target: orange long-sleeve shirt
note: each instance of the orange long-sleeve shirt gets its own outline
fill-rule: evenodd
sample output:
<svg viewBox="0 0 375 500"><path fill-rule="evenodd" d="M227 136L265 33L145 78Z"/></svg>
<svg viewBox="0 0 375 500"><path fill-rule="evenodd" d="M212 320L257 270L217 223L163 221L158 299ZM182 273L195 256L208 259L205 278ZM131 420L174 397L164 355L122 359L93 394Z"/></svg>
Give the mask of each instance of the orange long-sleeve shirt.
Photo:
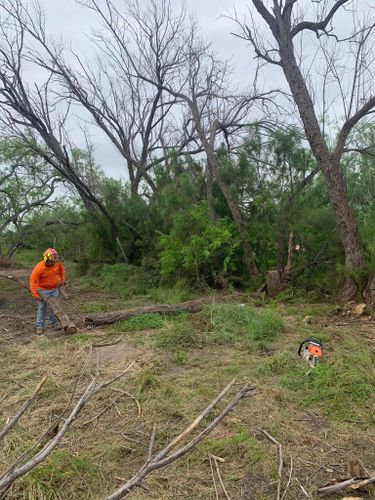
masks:
<svg viewBox="0 0 375 500"><path fill-rule="evenodd" d="M52 267L47 267L44 261L40 261L34 268L30 276L30 280L29 282L32 295L36 298L38 297L37 292L36 293L37 288L48 290L53 289L58 287L59 283L64 283L65 277L65 273L64 268L61 262L56 262Z"/></svg>

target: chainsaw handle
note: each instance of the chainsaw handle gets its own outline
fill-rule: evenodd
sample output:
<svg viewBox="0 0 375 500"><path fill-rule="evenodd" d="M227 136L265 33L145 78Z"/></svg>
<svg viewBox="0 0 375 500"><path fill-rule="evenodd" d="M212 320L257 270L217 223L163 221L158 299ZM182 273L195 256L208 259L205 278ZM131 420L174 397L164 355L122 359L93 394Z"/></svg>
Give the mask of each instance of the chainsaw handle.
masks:
<svg viewBox="0 0 375 500"><path fill-rule="evenodd" d="M308 339L303 340L300 344L298 351L298 355L300 356L301 354L302 348L305 343L310 341L310 338L306 338Z"/></svg>

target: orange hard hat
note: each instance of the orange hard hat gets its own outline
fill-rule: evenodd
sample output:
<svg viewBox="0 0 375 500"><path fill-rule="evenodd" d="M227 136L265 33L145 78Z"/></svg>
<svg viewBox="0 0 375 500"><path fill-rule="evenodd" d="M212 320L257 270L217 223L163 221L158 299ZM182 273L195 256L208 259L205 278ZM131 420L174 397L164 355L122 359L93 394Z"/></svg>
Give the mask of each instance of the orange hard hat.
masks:
<svg viewBox="0 0 375 500"><path fill-rule="evenodd" d="M57 251L53 248L49 248L43 253L43 257L45 262L50 261L54 262L58 260L58 255Z"/></svg>

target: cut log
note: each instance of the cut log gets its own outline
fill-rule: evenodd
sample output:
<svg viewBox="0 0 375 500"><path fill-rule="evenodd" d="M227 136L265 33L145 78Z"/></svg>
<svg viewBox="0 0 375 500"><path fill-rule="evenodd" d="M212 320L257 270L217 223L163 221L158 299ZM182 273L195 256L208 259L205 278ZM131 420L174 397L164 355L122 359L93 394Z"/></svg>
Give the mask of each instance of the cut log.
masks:
<svg viewBox="0 0 375 500"><path fill-rule="evenodd" d="M143 307L127 310L122 310L113 312L90 314L84 318L84 323L94 325L108 324L120 321L143 314L166 314L178 312L191 312L193 313L202 310L203 306L209 302L209 300L199 299L201 300L194 300L176 304L163 304Z"/></svg>
<svg viewBox="0 0 375 500"><path fill-rule="evenodd" d="M47 303L53 312L59 320L66 334L73 334L77 332L77 328L73 322L63 308L61 302L59 298L51 298L43 296L42 300Z"/></svg>

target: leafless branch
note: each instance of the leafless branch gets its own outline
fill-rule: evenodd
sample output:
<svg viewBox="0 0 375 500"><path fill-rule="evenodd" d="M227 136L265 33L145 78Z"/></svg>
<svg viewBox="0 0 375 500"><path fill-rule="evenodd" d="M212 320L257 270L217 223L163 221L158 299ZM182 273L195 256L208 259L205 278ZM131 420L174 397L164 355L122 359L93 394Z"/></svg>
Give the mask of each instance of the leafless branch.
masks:
<svg viewBox="0 0 375 500"><path fill-rule="evenodd" d="M9 420L9 421L5 426L0 432L0 443L8 433L12 430L23 415L36 399L41 390L48 379L48 375L45 375L39 383L31 396L22 406L15 416Z"/></svg>
<svg viewBox="0 0 375 500"><path fill-rule="evenodd" d="M209 424L194 438L185 445L173 453L169 453L181 440L187 437L212 410L217 403L225 396L233 385L234 381L231 381L224 389L214 401L196 418L192 424L173 440L162 450L150 458L150 454L145 464L131 479L112 494L106 500L117 500L129 494L135 488L140 486L147 475L154 471L164 467L173 462L188 452L200 443L225 417L238 403L242 399L250 392L254 390L254 386L245 385L241 390L227 405L215 419Z"/></svg>
<svg viewBox="0 0 375 500"><path fill-rule="evenodd" d="M92 381L86 388L86 389L64 422L60 430L48 441L46 445L24 464L19 467L12 467L7 471L3 475L0 479L0 498L3 498L3 496L9 488L16 480L29 472L44 460L59 444L66 433L70 428L76 418L89 399L96 393L112 384L121 378L124 374L128 372L135 362L134 360L124 371L117 376L103 383L97 383L95 377Z"/></svg>
<svg viewBox="0 0 375 500"><path fill-rule="evenodd" d="M272 442L278 447L279 462L278 471L277 493L277 500L280 500L281 496L281 484L283 465L283 460L282 445L272 436L266 431L265 430L261 430L262 433Z"/></svg>

